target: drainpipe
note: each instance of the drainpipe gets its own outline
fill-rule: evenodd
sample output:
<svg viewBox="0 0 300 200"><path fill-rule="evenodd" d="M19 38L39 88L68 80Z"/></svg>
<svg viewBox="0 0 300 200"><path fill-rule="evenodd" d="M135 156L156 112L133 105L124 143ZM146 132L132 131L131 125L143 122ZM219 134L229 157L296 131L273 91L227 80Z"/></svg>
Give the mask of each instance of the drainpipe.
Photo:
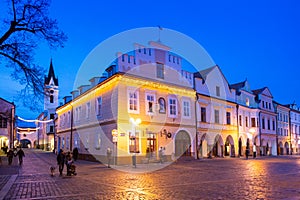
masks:
<svg viewBox="0 0 300 200"><path fill-rule="evenodd" d="M291 138L292 133L291 124L291 116L290 118L291 114L289 109L289 128L290 142L290 148L291 150L289 151L292 151L292 145L291 143L292 139L291 141L292 136Z"/></svg>
<svg viewBox="0 0 300 200"><path fill-rule="evenodd" d="M238 143L238 156L240 157L242 153L242 149L240 149L240 148L239 144L240 146L239 139L239 106L237 103L236 107L236 111L237 121L236 119L237 123L237 137L238 141L237 139Z"/></svg>
<svg viewBox="0 0 300 200"><path fill-rule="evenodd" d="M197 109L198 97L196 92L195 106L195 110L194 108L195 112L195 117L196 127L195 125L196 131L196 159L200 159L199 158L198 152L199 154L198 149L198 128L197 113Z"/></svg>
<svg viewBox="0 0 300 200"><path fill-rule="evenodd" d="M259 122L259 130L260 144L260 156L262 156L262 144L261 131L261 111L259 111L259 120L258 118Z"/></svg>
<svg viewBox="0 0 300 200"><path fill-rule="evenodd" d="M71 120L70 118L71 121L70 124L71 122L70 127L70 151L72 151L73 137L73 107L71 103L70 102L71 110L71 117L70 115Z"/></svg>

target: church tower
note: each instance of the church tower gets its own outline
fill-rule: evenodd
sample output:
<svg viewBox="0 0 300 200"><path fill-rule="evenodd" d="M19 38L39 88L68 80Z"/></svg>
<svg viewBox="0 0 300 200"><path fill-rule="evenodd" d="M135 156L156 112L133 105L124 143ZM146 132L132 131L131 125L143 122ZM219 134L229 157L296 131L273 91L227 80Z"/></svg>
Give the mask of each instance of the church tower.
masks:
<svg viewBox="0 0 300 200"><path fill-rule="evenodd" d="M46 116L47 120L56 118L55 117L56 109L58 106L59 105L58 100L59 90L58 83L58 79L55 75L53 66L52 59L51 60L48 75L49 76L45 76L44 87L44 112ZM46 130L47 134L54 134L54 125L53 123L49 123Z"/></svg>

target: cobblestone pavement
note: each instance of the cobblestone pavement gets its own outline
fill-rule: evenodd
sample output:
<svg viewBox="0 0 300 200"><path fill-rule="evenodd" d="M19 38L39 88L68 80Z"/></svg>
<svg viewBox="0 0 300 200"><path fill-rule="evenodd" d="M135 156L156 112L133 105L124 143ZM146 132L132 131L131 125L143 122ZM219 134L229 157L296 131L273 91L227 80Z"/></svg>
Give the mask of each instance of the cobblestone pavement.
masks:
<svg viewBox="0 0 300 200"><path fill-rule="evenodd" d="M138 165L136 169L129 166L124 166L132 169L132 173L127 173L113 169L97 163L82 161L76 161L78 175L70 177L64 176L60 177L57 173L54 177L50 176L50 166L56 164L55 158L55 154L34 150L25 150L26 155L23 166L16 173L13 169L19 166L15 165L8 167L5 161L0 168L0 198L7 199L102 199L215 199L283 199L300 200L300 156L266 157L246 160L242 158L235 158L211 159L187 161L179 161L160 170L149 173L134 173L134 172L150 166L144 165Z"/></svg>

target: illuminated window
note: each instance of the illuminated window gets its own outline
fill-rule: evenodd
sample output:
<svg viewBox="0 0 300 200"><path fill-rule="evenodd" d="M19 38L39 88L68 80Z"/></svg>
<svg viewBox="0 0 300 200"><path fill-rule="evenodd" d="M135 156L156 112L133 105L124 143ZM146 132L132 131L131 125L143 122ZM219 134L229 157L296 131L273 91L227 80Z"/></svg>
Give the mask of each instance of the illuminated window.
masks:
<svg viewBox="0 0 300 200"><path fill-rule="evenodd" d="M183 116L186 117L190 117L191 116L190 111L190 101L183 100Z"/></svg>
<svg viewBox="0 0 300 200"><path fill-rule="evenodd" d="M128 112L133 113L139 113L139 95L138 91L133 90L129 89L131 90L128 90Z"/></svg>
<svg viewBox="0 0 300 200"><path fill-rule="evenodd" d="M155 100L155 96L154 94L150 94L146 93L146 107L145 105L146 109L146 113L149 114L153 114L154 112Z"/></svg>
<svg viewBox="0 0 300 200"><path fill-rule="evenodd" d="M101 140L100 133L96 133L95 138L95 149L99 150L101 146Z"/></svg>
<svg viewBox="0 0 300 200"><path fill-rule="evenodd" d="M96 104L97 102L97 108L96 109L98 110L96 111L98 116L101 116L102 114L102 97L98 97L97 100Z"/></svg>
<svg viewBox="0 0 300 200"><path fill-rule="evenodd" d="M168 108L169 113L169 117L176 117L177 115L177 102L176 98L171 98L170 96L169 101L169 107L168 105L169 110Z"/></svg>
<svg viewBox="0 0 300 200"><path fill-rule="evenodd" d="M157 63L157 78L165 79L164 78L164 65L160 63Z"/></svg>
<svg viewBox="0 0 300 200"><path fill-rule="evenodd" d="M255 127L256 125L255 118L251 118L251 127Z"/></svg>
<svg viewBox="0 0 300 200"><path fill-rule="evenodd" d="M250 104L249 98L246 98L246 106L249 106Z"/></svg>
<svg viewBox="0 0 300 200"><path fill-rule="evenodd" d="M139 153L139 134L137 131L135 135L134 132L129 132L129 152L132 153Z"/></svg>

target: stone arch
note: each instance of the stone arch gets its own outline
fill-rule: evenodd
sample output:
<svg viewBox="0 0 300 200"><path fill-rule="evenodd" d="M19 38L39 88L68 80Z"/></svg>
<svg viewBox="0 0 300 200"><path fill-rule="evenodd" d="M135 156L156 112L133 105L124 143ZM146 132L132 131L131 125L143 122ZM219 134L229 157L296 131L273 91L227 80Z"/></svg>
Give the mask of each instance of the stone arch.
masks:
<svg viewBox="0 0 300 200"><path fill-rule="evenodd" d="M191 156L191 138L188 132L184 131L185 130L180 130L175 136L175 156L179 157L182 156Z"/></svg>
<svg viewBox="0 0 300 200"><path fill-rule="evenodd" d="M279 155L283 155L283 149L284 151L283 145L284 144L280 141L278 145L278 153Z"/></svg>
<svg viewBox="0 0 300 200"><path fill-rule="evenodd" d="M287 155L289 155L289 146L288 142L285 142L284 147L286 156Z"/></svg>
<svg viewBox="0 0 300 200"><path fill-rule="evenodd" d="M234 157L235 155L234 141L231 135L229 135L226 137L225 144L224 155L227 156Z"/></svg>
<svg viewBox="0 0 300 200"><path fill-rule="evenodd" d="M208 140L207 135L205 132L201 137L199 145L199 157L208 157Z"/></svg>
<svg viewBox="0 0 300 200"><path fill-rule="evenodd" d="M238 156L242 156L246 145L246 140L244 136L240 136L238 142Z"/></svg>
<svg viewBox="0 0 300 200"><path fill-rule="evenodd" d="M224 155L223 148L224 144L223 139L221 136L221 134L220 136L219 134L215 136L213 147L212 152L213 156L218 157L223 157Z"/></svg>
<svg viewBox="0 0 300 200"><path fill-rule="evenodd" d="M30 147L31 149L32 145L32 142L28 139L22 139L21 141L20 139L20 144L22 148L26 148Z"/></svg>

